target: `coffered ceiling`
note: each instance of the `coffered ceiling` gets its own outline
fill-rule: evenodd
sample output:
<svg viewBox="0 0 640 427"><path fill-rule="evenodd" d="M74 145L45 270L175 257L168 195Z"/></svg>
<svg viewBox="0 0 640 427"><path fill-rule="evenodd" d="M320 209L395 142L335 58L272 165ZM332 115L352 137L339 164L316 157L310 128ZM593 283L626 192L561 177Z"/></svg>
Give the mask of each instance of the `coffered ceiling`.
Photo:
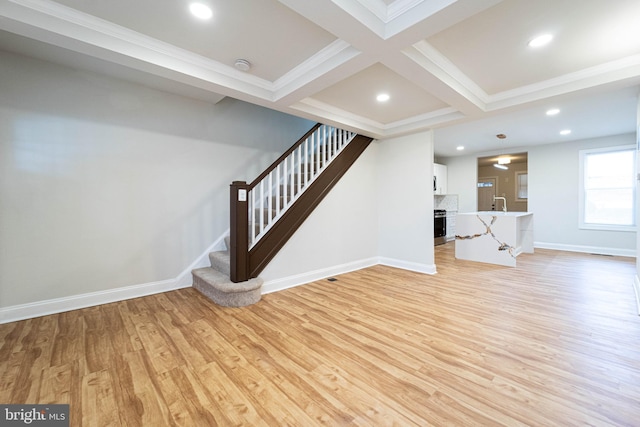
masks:
<svg viewBox="0 0 640 427"><path fill-rule="evenodd" d="M469 153L503 148L505 143L495 139L495 133L508 133L508 141L518 146L562 141L557 131L563 126L572 126L572 139L635 131L640 67L640 1L629 0L201 0L213 10L213 18L201 21L189 14L189 0L0 0L0 49L16 51L81 68L89 68L214 102L227 96L321 122L342 126L380 139L436 128L436 155L458 155L454 147L465 144ZM530 48L527 42L544 32L554 36L548 46ZM543 111L552 106L562 109L560 115L550 120ZM249 71L239 71L233 63L242 58L251 64ZM388 93L389 101L376 102L377 94Z"/></svg>

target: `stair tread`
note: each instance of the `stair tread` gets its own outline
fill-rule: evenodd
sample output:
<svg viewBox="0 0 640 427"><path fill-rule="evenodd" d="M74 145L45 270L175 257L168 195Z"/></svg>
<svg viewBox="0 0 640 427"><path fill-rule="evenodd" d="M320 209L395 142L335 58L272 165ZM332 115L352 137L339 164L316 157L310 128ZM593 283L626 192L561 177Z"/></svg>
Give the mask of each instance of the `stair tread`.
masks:
<svg viewBox="0 0 640 427"><path fill-rule="evenodd" d="M209 253L209 256L220 260L224 260L229 261L230 259L230 253L227 251L217 251Z"/></svg>
<svg viewBox="0 0 640 427"><path fill-rule="evenodd" d="M232 293L252 291L261 287L263 282L262 278L256 278L243 282L238 282L236 283L231 281L229 276L211 267L202 267L204 268L193 269L192 274L204 281L213 287L223 292Z"/></svg>

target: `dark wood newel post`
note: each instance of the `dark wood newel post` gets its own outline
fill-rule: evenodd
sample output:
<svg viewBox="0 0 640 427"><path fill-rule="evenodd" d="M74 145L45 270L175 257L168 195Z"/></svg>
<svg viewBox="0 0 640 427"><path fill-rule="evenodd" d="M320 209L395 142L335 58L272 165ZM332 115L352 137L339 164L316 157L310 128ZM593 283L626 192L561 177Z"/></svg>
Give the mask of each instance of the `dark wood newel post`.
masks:
<svg viewBox="0 0 640 427"><path fill-rule="evenodd" d="M230 187L230 270L230 278L232 282L241 282L249 280L248 267L248 200L248 184L244 181L234 181Z"/></svg>

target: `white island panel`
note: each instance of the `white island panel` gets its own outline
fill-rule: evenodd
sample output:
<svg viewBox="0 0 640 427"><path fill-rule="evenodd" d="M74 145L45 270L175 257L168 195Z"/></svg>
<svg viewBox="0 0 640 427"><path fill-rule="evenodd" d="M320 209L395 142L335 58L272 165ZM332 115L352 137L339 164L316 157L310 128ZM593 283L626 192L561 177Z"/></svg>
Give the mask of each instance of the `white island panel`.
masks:
<svg viewBox="0 0 640 427"><path fill-rule="evenodd" d="M456 220L455 258L514 267L516 266L516 258L521 252L533 253L533 214L529 212L490 212L458 213Z"/></svg>

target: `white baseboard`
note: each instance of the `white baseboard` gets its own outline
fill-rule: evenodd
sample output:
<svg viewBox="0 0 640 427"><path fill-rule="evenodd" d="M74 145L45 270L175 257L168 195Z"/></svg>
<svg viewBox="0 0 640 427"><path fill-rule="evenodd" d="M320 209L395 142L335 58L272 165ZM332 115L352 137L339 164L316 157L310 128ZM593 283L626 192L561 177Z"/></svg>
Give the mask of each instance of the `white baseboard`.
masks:
<svg viewBox="0 0 640 427"><path fill-rule="evenodd" d="M130 299L165 292L181 288L186 286L179 286L176 279L167 280L117 288L113 289L41 301L26 304L16 305L4 308L0 308L0 324L48 315Z"/></svg>
<svg viewBox="0 0 640 427"><path fill-rule="evenodd" d="M334 276L358 270L376 265L384 265L426 274L435 274L436 270L435 265L412 263L400 260L381 257L373 257L371 258L344 264L284 278L265 282L262 287L262 294L266 294L306 284Z"/></svg>
<svg viewBox="0 0 640 427"><path fill-rule="evenodd" d="M262 287L262 294L266 294L290 288L320 280L337 275L346 273L375 265L379 263L377 258L374 257L327 268L313 271L306 273L269 281L265 281Z"/></svg>
<svg viewBox="0 0 640 427"><path fill-rule="evenodd" d="M637 307L638 311L638 315L640 315L640 280L638 276L636 275L634 279L634 288L636 299Z"/></svg>
<svg viewBox="0 0 640 427"><path fill-rule="evenodd" d="M229 234L227 230L195 261L175 278L156 282L122 287L101 291L23 304L0 308L0 324L53 314L105 304L174 290L192 286L192 280L191 271L196 268L210 266L208 256L211 251L225 250L224 237Z"/></svg>
<svg viewBox="0 0 640 427"><path fill-rule="evenodd" d="M224 250L224 235L215 242L195 261L174 279L116 288L108 290L95 292L0 308L0 324L69 311L161 293L192 286L191 271L195 268L209 266L208 254L214 250ZM380 264L427 274L436 274L435 265L413 263L400 260L387 258L374 257L310 272L265 282L262 288L262 293L266 294L313 282L319 280Z"/></svg>
<svg viewBox="0 0 640 427"><path fill-rule="evenodd" d="M606 255L630 257L636 257L636 249L607 248L590 246L571 245L552 243L538 242L534 242L534 248L548 249L573 252L590 253L602 255Z"/></svg>
<svg viewBox="0 0 640 427"><path fill-rule="evenodd" d="M435 274L437 273L435 264L423 264L404 261L390 258L380 257L378 263L384 265L417 272L427 274Z"/></svg>

